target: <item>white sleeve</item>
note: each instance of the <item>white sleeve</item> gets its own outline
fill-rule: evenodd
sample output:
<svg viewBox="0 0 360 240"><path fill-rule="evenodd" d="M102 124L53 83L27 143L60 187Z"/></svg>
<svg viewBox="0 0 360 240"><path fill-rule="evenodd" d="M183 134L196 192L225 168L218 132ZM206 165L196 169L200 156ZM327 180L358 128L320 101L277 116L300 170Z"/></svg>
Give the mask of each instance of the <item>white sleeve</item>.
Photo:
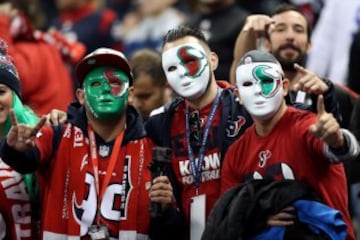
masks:
<svg viewBox="0 0 360 240"><path fill-rule="evenodd" d="M360 151L360 147L358 142L354 135L348 130L346 129L341 129L342 132L344 137L347 144L347 151L339 154L339 153L333 152L328 144L324 144L324 152L325 156L327 156L332 163L339 163L343 161L348 160L355 158L359 155Z"/></svg>

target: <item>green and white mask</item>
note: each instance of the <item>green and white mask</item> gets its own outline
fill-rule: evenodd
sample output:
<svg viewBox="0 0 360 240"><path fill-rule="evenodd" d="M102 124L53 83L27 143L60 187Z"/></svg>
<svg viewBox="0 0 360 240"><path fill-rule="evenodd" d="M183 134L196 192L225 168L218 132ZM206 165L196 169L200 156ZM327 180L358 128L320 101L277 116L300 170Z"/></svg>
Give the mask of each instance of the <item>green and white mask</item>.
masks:
<svg viewBox="0 0 360 240"><path fill-rule="evenodd" d="M267 119L273 116L279 108L283 100L283 93L282 72L281 67L276 63L260 62L239 65L236 70L236 84L245 107L253 117L260 119Z"/></svg>
<svg viewBox="0 0 360 240"><path fill-rule="evenodd" d="M92 115L97 119L103 121L107 121L111 120L116 119L126 110L128 104L129 86L129 78L127 74L123 71L108 67L97 67L91 71L85 76L84 83L85 98L86 104Z"/></svg>

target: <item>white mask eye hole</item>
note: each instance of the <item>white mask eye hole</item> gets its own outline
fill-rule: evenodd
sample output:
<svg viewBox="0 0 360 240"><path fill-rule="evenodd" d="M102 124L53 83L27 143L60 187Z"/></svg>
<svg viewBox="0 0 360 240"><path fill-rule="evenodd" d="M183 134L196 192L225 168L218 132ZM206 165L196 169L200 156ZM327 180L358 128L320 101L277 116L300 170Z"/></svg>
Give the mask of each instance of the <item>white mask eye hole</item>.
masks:
<svg viewBox="0 0 360 240"><path fill-rule="evenodd" d="M167 71L170 72L172 72L176 70L178 68L174 66L169 66L171 67L168 67Z"/></svg>
<svg viewBox="0 0 360 240"><path fill-rule="evenodd" d="M244 87L248 87L253 85L253 82L249 81L244 81L246 82L243 82L242 86Z"/></svg>
<svg viewBox="0 0 360 240"><path fill-rule="evenodd" d="M91 87L97 87L101 85L101 83L97 81L91 83Z"/></svg>
<svg viewBox="0 0 360 240"><path fill-rule="evenodd" d="M274 82L274 80L272 79L266 79L262 80L262 83L265 84L273 84Z"/></svg>

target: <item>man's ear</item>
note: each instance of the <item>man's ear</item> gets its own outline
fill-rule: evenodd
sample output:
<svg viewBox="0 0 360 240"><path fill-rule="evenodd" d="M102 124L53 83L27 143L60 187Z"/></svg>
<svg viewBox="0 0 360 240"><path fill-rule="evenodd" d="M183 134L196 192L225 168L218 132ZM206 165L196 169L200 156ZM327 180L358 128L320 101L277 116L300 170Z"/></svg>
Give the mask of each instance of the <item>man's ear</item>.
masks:
<svg viewBox="0 0 360 240"><path fill-rule="evenodd" d="M85 102L85 97L84 90L79 88L77 89L76 90L76 97L80 104L83 105Z"/></svg>
<svg viewBox="0 0 360 240"><path fill-rule="evenodd" d="M210 62L212 71L215 71L217 69L219 61L218 55L214 52L211 52L210 55Z"/></svg>
<svg viewBox="0 0 360 240"><path fill-rule="evenodd" d="M235 96L239 99L239 103L242 104L243 104L240 94L239 90L236 88L235 87L234 92Z"/></svg>
<svg viewBox="0 0 360 240"><path fill-rule="evenodd" d="M290 81L286 78L284 78L283 81L283 96L286 96L287 95L289 91Z"/></svg>
<svg viewBox="0 0 360 240"><path fill-rule="evenodd" d="M129 104L133 105L134 101L134 88L132 85L129 89L128 104Z"/></svg>

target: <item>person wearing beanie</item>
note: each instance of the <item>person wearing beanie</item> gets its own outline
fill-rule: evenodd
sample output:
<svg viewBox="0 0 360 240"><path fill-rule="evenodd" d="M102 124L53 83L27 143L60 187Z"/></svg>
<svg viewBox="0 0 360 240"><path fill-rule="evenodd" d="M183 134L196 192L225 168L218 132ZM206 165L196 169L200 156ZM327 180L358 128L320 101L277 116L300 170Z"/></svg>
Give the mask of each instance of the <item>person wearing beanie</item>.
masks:
<svg viewBox="0 0 360 240"><path fill-rule="evenodd" d="M0 239L37 239L36 230L39 211L38 207L39 199L38 184L36 174L27 174L23 175L14 171L15 170L0 159L0 212ZM12 109L19 123L26 124L30 126L34 126L38 122L38 118L32 110L28 107L23 105L20 93L20 82L17 70L7 52L7 46L5 41L0 40L0 136L5 138L11 127L11 122L9 116L10 109Z"/></svg>
<svg viewBox="0 0 360 240"><path fill-rule="evenodd" d="M297 109L287 105L284 98L289 91L289 80L285 78L282 67L272 54L259 50L253 50L244 54L236 66L236 84L239 91L240 101L250 113L254 123L240 138L231 145L225 156L221 173L221 191L223 192L236 185L243 183L249 179L288 179L306 183L319 195L324 204L341 212L344 220L348 227L346 240L353 239L353 231L349 213L345 172L342 162L356 157L359 153L359 145L353 134L346 129L342 129L333 115L325 110L324 99L320 94L317 103L317 114ZM287 226L296 223L295 214L287 214L285 210L274 216L268 216L267 224L271 226Z"/></svg>
<svg viewBox="0 0 360 240"><path fill-rule="evenodd" d="M142 120L135 108L128 104L129 91L132 85L132 74L127 60L121 52L107 48L99 48L83 58L76 66L76 75L80 86L76 92L78 101L69 106L67 123L63 123L57 126L43 126L46 119L44 116L34 128L18 123L16 116L12 112L12 127L7 137L0 142L0 155L4 161L18 171L23 173L38 170L47 180L42 206L41 231L43 239L81 239L149 239L150 216L149 211L149 191L151 184L151 174L148 168L152 157L152 142L146 138ZM154 196L151 200L164 206L173 200L172 191L167 178L160 177L153 180L156 187L152 192ZM21 157L17 161L14 156Z"/></svg>

